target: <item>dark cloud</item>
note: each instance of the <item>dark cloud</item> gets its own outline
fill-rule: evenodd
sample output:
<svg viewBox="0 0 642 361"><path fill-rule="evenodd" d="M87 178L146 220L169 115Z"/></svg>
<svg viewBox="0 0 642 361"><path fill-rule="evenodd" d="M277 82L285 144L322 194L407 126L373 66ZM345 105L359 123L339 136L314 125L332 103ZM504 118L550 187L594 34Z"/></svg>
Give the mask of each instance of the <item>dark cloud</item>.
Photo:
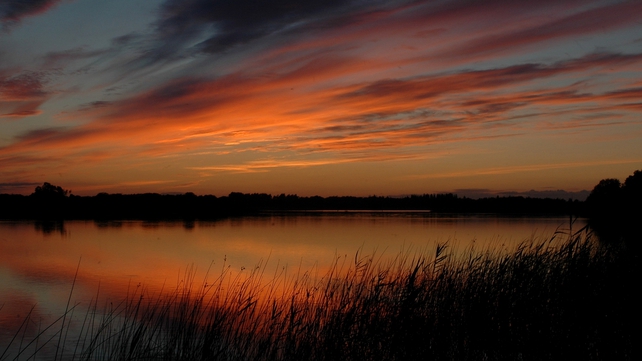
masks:
<svg viewBox="0 0 642 361"><path fill-rule="evenodd" d="M156 24L156 30L163 43L173 48L197 37L203 39L196 48L207 53L218 53L275 34L305 34L312 30L329 28L358 22L372 14L413 8L411 12L425 23L437 22L443 19L474 16L512 16L537 10L544 6L557 6L561 13L568 13L569 7L579 10L548 23L498 37L494 35L487 39L476 39L465 47L465 54L477 53L498 48L533 42L585 32L591 33L603 29L621 26L636 19L640 9L638 2L627 2L612 4L601 4L595 1L561 0L542 0L527 2L518 2L505 0L461 1L395 0L391 1L333 0L320 1L278 0L224 0L220 1L202 0L166 0L160 9L160 17ZM443 33L444 29L432 29L430 33L418 31L418 36L434 35L435 30Z"/></svg>
<svg viewBox="0 0 642 361"><path fill-rule="evenodd" d="M560 0L540 0L529 2L516 2L504 0L473 1L383 0L364 1L356 0L299 1L295 0L225 0L221 1L201 0L166 0L159 8L157 21L153 24L154 35L150 38L132 34L113 39L112 46L117 48L130 45L136 39L140 53L135 58L123 65L124 77L141 70L193 57L199 54L229 54L233 51L250 51L273 46L279 46L309 37L321 30L355 24L372 24L372 20L377 21L379 29L389 27L394 31L394 21L417 25L419 36L427 36L420 31L427 24L440 24L446 19L469 18L473 21L500 16L509 18L536 10L540 11L543 6L560 8L559 13L570 13L568 20L582 23L575 28L569 25L568 34L597 31L586 24L598 10L581 12L581 9L601 6L609 16L600 25L609 28L619 26L615 19L621 13L631 12L635 5L605 6L596 1ZM463 54L482 53L502 46L496 44L497 33L487 38L474 39L476 43L463 46L453 43L455 48L440 54L441 59L458 58ZM545 32L545 27L525 30L516 34L498 35L513 45L532 43L556 36ZM564 20L557 19L554 25L564 24ZM225 62L224 57L217 57L217 61ZM437 34L447 30L439 28ZM629 22L629 15L623 23Z"/></svg>
<svg viewBox="0 0 642 361"><path fill-rule="evenodd" d="M626 2L610 3L584 11L547 23L531 28L507 34L503 37L497 37L490 41L481 41L482 45L482 49L495 48L503 48L520 45L529 42L529 43L556 38L566 37L572 35L584 34L607 31L607 29L618 28L631 23L639 21L639 14L642 13L642 2L634 1L624 1ZM474 52L481 49L467 48L467 52Z"/></svg>
<svg viewBox="0 0 642 361"><path fill-rule="evenodd" d="M41 111L37 109L41 103L32 103L25 106L29 109L21 109L10 112L0 114L0 118L21 118L41 114Z"/></svg>
<svg viewBox="0 0 642 361"><path fill-rule="evenodd" d="M35 115L40 113L39 106L48 98L49 94L43 90L43 85L47 80L47 74L43 72L26 72L12 76L4 76L0 71L0 118L5 117L20 118Z"/></svg>
<svg viewBox="0 0 642 361"><path fill-rule="evenodd" d="M28 72L9 77L3 77L0 74L0 100L20 100L36 98L45 96L46 94L42 89L45 76L47 76L43 73L33 72Z"/></svg>
<svg viewBox="0 0 642 361"><path fill-rule="evenodd" d="M120 46L127 45L141 38L142 36L138 34L134 33L128 33L130 34L123 35L112 39L112 45L116 46Z"/></svg>
<svg viewBox="0 0 642 361"><path fill-rule="evenodd" d="M448 93L469 91L478 89L495 88L571 72L581 71L591 68L615 65L624 65L639 62L642 58L642 54L596 53L568 61L558 62L550 65L542 64L523 64L500 68L484 70L464 71L452 74L446 74L408 79L383 80L368 84L352 92L340 95L339 98L351 97L376 98L386 98L397 97L421 99L432 98Z"/></svg>
<svg viewBox="0 0 642 361"><path fill-rule="evenodd" d="M157 24L157 30L165 40L190 38L208 31L205 39L200 45L202 51L216 53L279 32L287 32L318 27L329 27L366 13L382 9L405 1L395 1L391 2L377 1L366 2L351 0L304 1L292 0L277 0L271 1L249 0L216 1L202 0L167 0L161 9L161 19Z"/></svg>
<svg viewBox="0 0 642 361"><path fill-rule="evenodd" d="M346 132L359 131L364 129L366 127L363 125L336 125L338 126L334 126L326 127L318 131L325 132Z"/></svg>
<svg viewBox="0 0 642 361"><path fill-rule="evenodd" d="M631 88L618 90L606 93L603 97L609 98L638 100L642 99L642 88L638 87L639 88Z"/></svg>
<svg viewBox="0 0 642 361"><path fill-rule="evenodd" d="M6 150L16 145L23 145L30 146L40 144L69 144L80 139L87 138L99 131L100 130L95 130L83 128L59 127L49 127L28 131L15 137L18 142L1 149L0 150Z"/></svg>
<svg viewBox="0 0 642 361"><path fill-rule="evenodd" d="M480 34L471 33L465 43L457 43L450 50L439 53L441 58L457 59L470 61L475 58L489 56L500 53L504 54L522 51L528 46L564 39L569 37L602 33L634 24L639 22L639 14L642 10L642 2L636 1L567 0L544 0L528 1L489 0L485 1L419 1L427 5L417 8L418 16L425 22L439 22L445 19L464 19L469 18L471 23L489 21L501 23L509 19L525 19L523 25L510 31L496 33L480 32ZM527 21L543 10L547 9L547 16L538 22Z"/></svg>
<svg viewBox="0 0 642 361"><path fill-rule="evenodd" d="M3 193L9 191L14 191L27 188L32 189L37 186L41 185L40 183L28 182L2 182L4 183L0 183L0 193Z"/></svg>
<svg viewBox="0 0 642 361"><path fill-rule="evenodd" d="M90 111L98 109L106 108L112 105L113 103L114 102L106 101L94 101L80 106L78 110L81 112Z"/></svg>
<svg viewBox="0 0 642 361"><path fill-rule="evenodd" d="M213 109L220 105L226 104L248 96L240 89L249 82L245 80L231 76L213 80L209 79L199 79L191 77L175 80L135 98L113 103L113 112L108 112L108 118L127 119L129 123L133 114L158 117L172 122L177 118L200 112L204 109Z"/></svg>
<svg viewBox="0 0 642 361"><path fill-rule="evenodd" d="M61 1L62 0L4 0L0 2L0 29L7 30L12 26L20 22L21 19L25 17L37 15L46 11Z"/></svg>
<svg viewBox="0 0 642 361"><path fill-rule="evenodd" d="M29 131L17 137L21 141L35 141L33 142L43 141L57 137L63 133L60 128L45 128Z"/></svg>

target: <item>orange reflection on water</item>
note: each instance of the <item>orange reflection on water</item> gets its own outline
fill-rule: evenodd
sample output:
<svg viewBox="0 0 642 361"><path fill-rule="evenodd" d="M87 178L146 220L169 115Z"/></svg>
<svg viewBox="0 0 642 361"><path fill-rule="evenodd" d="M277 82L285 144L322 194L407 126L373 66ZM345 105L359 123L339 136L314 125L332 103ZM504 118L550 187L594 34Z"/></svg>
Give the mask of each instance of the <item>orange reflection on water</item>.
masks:
<svg viewBox="0 0 642 361"><path fill-rule="evenodd" d="M400 254L434 250L436 242L449 242L450 248L463 249L472 246L481 249L492 247L508 248L521 241L539 236L548 238L559 227L568 224L567 218L505 218L489 216L435 216L428 214L384 213L328 213L321 215L268 215L263 217L228 219L214 222L174 223L155 223L135 221L109 222L78 221L50 224L0 222L0 293L5 301L9 295L22 298L25 304L37 304L44 314L59 314L65 309L74 280L73 299L85 304L94 298L120 300L144 290L146 297L155 297L162 292L171 292L184 288L188 279L196 286L211 286L217 281L229 288L244 281L253 272L261 272L261 277L252 279L268 286L261 288L268 294L277 295L284 292L283 286L291 287L291 281L304 274L313 283L324 277L336 261L345 270L354 260L356 252L361 256L374 255L384 264ZM25 311L8 308L0 311L0 317L12 317Z"/></svg>

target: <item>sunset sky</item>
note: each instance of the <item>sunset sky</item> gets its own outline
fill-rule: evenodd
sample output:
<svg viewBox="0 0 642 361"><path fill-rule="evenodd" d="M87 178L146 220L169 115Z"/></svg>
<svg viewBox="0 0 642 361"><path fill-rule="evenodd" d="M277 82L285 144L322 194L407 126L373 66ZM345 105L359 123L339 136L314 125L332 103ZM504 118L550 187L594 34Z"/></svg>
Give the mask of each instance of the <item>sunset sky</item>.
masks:
<svg viewBox="0 0 642 361"><path fill-rule="evenodd" d="M642 167L642 1L539 0L523 1L359 1L61 0L0 1L0 193L28 194L45 181L70 189L75 194L160 192L226 195L230 192L313 195L399 195L448 192L464 194L591 189L601 178L624 178Z"/></svg>

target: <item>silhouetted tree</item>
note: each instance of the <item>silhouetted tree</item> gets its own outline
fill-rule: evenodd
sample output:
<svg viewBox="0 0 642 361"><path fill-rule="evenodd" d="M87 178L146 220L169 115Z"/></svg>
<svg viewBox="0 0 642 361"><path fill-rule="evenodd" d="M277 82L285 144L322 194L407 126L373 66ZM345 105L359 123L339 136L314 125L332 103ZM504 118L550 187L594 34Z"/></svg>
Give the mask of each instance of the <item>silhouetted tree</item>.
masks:
<svg viewBox="0 0 642 361"><path fill-rule="evenodd" d="M47 182L46 182L41 186L37 186L34 193L32 193L32 196L40 198L55 199L63 198L67 197L70 192L69 190L64 190L62 187L53 185Z"/></svg>
<svg viewBox="0 0 642 361"><path fill-rule="evenodd" d="M594 216L598 215L602 216L609 215L613 215L618 212L621 205L622 190L620 181L617 179L610 178L608 179L603 179L595 186L586 200L586 204L591 215Z"/></svg>
<svg viewBox="0 0 642 361"><path fill-rule="evenodd" d="M593 189L587 199L587 201L590 199L594 201L598 200L607 199L611 199L619 197L621 187L621 183L618 179L610 178L601 180Z"/></svg>
<svg viewBox="0 0 642 361"><path fill-rule="evenodd" d="M623 195L629 203L630 202L634 209L639 212L641 206L640 202L642 202L642 170L637 170L630 176L626 179L622 187Z"/></svg>
<svg viewBox="0 0 642 361"><path fill-rule="evenodd" d="M603 179L595 186L586 201L589 218L589 224L602 240L610 243L623 241L632 259L638 259L642 246L640 241L638 225L642 211L642 170L637 170L622 183L616 179Z"/></svg>
<svg viewBox="0 0 642 361"><path fill-rule="evenodd" d="M63 187L53 185L47 182L46 182L41 186L36 187L34 193L31 194L29 198L31 200L29 205L31 208L30 212L35 219L52 220L56 219L61 220L67 217L69 209L69 202L70 198L67 197L71 192L62 188Z"/></svg>

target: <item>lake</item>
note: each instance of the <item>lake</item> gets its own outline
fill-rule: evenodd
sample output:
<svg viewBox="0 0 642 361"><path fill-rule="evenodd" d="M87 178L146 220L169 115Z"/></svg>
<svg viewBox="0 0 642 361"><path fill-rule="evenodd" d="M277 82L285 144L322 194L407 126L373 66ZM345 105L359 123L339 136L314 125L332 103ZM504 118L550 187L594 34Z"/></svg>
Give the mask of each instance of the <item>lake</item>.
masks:
<svg viewBox="0 0 642 361"><path fill-rule="evenodd" d="M307 271L322 277L335 260L349 264L357 258L374 254L381 263L402 253L433 252L437 242L447 244L458 253L473 247L481 251L487 248L509 250L523 240L550 238L557 229L569 230L569 219L564 217L503 217L492 215L441 215L417 212L322 212L324 213L270 214L253 217L233 218L207 222L71 221L55 223L0 221L0 343L16 329L31 309L31 319L50 320L64 312L73 286L72 302L84 307L93 299L119 300L142 289L151 294L172 289L191 276L199 283L217 276L225 269L232 275L250 272L258 267L270 275L276 272L291 275ZM585 225L585 221L579 220L572 225L576 230Z"/></svg>

